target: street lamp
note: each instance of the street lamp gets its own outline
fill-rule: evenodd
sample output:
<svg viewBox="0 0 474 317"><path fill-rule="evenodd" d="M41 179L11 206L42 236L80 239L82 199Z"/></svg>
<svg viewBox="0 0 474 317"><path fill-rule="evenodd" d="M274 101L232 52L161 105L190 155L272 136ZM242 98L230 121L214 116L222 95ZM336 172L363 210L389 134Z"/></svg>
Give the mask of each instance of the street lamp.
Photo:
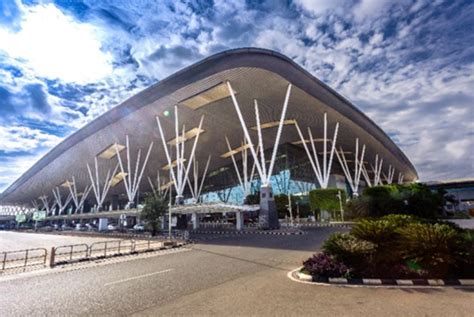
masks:
<svg viewBox="0 0 474 317"><path fill-rule="evenodd" d="M342 198L341 191L338 191L338 194L335 196L339 199L340 211L341 215L341 219L344 223L344 211L342 205Z"/></svg>

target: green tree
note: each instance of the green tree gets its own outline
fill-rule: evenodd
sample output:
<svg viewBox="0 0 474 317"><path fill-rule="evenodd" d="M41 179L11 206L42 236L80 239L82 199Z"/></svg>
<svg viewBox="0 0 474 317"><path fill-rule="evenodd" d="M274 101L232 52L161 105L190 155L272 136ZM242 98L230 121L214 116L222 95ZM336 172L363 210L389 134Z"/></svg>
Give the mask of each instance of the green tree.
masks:
<svg viewBox="0 0 474 317"><path fill-rule="evenodd" d="M317 189L310 191L309 196L310 207L313 212L320 211L326 211L330 212L334 215L339 214L340 210L340 201L338 197L339 192L341 196L341 201L344 206L346 198L346 192L343 190L335 188L328 188L326 189Z"/></svg>
<svg viewBox="0 0 474 317"><path fill-rule="evenodd" d="M160 222L160 217L164 216L168 209L168 205L167 201L161 198L154 195L150 195L145 199L145 203L140 215L140 216L151 228L152 232L152 236L156 235Z"/></svg>

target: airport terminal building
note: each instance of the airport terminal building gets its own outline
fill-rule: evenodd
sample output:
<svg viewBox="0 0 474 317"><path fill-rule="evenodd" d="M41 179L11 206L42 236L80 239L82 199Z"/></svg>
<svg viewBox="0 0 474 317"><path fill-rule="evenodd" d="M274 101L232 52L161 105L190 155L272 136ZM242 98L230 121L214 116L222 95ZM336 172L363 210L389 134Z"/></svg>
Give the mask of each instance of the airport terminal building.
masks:
<svg viewBox="0 0 474 317"><path fill-rule="evenodd" d="M379 184L413 182L417 179L417 172L409 160L385 132L346 99L285 56L269 50L247 48L227 51L209 57L174 74L121 103L71 135L50 151L0 195L3 213L15 213L36 210L45 210L48 217L99 218L102 214L124 214L124 210L132 210L142 201L145 194L153 192L174 197L173 213L191 213L196 220L200 213L224 211L240 213L258 209L262 227L273 227L275 222L273 195L278 193L299 192L303 193L313 188L338 187L355 196L365 187ZM257 192L261 195L259 208L244 204L245 197Z"/></svg>

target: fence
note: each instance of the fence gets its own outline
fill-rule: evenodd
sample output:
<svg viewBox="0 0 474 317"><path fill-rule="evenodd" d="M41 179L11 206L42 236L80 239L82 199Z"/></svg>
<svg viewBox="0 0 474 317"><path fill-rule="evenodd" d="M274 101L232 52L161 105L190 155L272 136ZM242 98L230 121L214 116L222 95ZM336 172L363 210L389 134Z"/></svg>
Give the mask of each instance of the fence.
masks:
<svg viewBox="0 0 474 317"><path fill-rule="evenodd" d="M8 251L0 253L0 272L3 272L7 270L18 269L24 268L24 271L27 267L36 266L43 266L46 264L47 256L47 250L44 248L37 248L33 249L29 249L16 251Z"/></svg>
<svg viewBox="0 0 474 317"><path fill-rule="evenodd" d="M132 254L162 249L176 246L176 242L165 242L152 239L146 240L114 240L95 242L88 246L87 244L66 245L52 248L51 250L50 265L52 267L63 264L104 258L122 255Z"/></svg>

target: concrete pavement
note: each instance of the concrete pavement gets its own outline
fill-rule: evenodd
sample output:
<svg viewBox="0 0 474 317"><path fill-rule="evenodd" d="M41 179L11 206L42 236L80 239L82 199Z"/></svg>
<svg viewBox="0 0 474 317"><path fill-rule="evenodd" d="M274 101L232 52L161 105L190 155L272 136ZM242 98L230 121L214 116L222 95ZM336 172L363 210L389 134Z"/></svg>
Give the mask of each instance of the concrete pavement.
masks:
<svg viewBox="0 0 474 317"><path fill-rule="evenodd" d="M65 272L58 270L51 274L39 276L19 277L13 280L3 281L0 277L0 304L2 316L46 315L50 316L83 315L136 316L176 315L199 316L207 315L230 316L304 316L309 315L332 316L425 316L471 316L474 309L474 290L445 288L441 289L391 289L351 288L308 285L293 282L286 277L287 272L297 266L317 249L328 234L337 229L325 228L309 229L307 234L298 236L270 236L262 235L224 236L206 240L206 236L197 236L198 242L190 251Z"/></svg>

